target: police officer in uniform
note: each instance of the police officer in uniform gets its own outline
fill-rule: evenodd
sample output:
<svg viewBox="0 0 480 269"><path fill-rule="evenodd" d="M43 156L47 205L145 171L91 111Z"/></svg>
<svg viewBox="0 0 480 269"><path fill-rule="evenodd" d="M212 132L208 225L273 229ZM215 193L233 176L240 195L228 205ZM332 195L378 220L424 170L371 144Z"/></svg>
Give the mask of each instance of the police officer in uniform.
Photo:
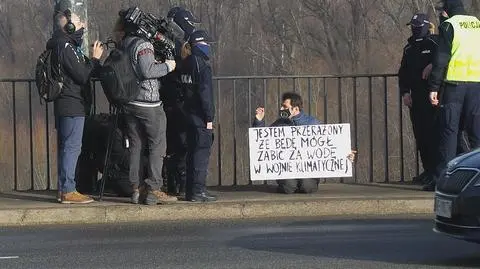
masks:
<svg viewBox="0 0 480 269"><path fill-rule="evenodd" d="M193 202L208 202L215 201L216 197L209 194L206 189L206 180L213 139L213 123L215 115L215 109L213 92L212 73L212 69L209 63L210 55L210 46L207 42L209 37L206 32L202 30L197 30L191 34L187 45L189 53L182 55L183 59L180 72L182 84L185 94L185 109L187 113L188 122L187 133L187 142L188 146L187 155L187 175L186 200Z"/></svg>
<svg viewBox="0 0 480 269"><path fill-rule="evenodd" d="M435 167L433 181L429 184L424 186L424 190L431 191L435 189L435 182L444 173L447 163L455 157L457 145L457 135L462 116L464 128L468 135L471 148L477 148L480 144L480 54L477 47L480 42L480 20L476 17L467 15L461 0L442 0L444 15L449 18L439 26L439 48L433 63L433 68L429 80L430 100L433 105L439 106L438 92L441 85L444 84L442 100L439 111L438 123L439 127L438 162Z"/></svg>
<svg viewBox="0 0 480 269"><path fill-rule="evenodd" d="M464 123L463 114L460 120L459 129L457 137L457 150L456 155L460 155L466 153L470 151L470 147L469 143L468 138L465 131L464 130ZM448 17L442 6L441 11L442 11L439 17L439 19L440 25L448 19ZM438 95L440 96L439 99L438 97L440 105L442 102L442 98L441 98L443 90L443 84Z"/></svg>
<svg viewBox="0 0 480 269"><path fill-rule="evenodd" d="M187 134L186 115L184 108L184 99L178 70L182 60L180 56L182 48L187 41L190 35L195 29L195 24L200 23L190 12L181 7L174 7L168 12L167 17L172 19L186 33L183 42L176 40L175 55L175 60L177 64L177 69L170 73L162 79L162 84L161 95L167 118L167 154L165 158L163 170L164 176L167 180L167 190L168 194L185 196L186 174Z"/></svg>
<svg viewBox="0 0 480 269"><path fill-rule="evenodd" d="M430 29L431 25L426 14L418 13L413 16L408 24L412 32L412 36L408 39L408 43L404 49L403 56L399 73L399 87L403 98L404 104L410 108L410 117L412 124L417 147L420 153L424 171L420 176L414 178L414 183L422 183L430 178L431 173L434 163L434 149L435 145L432 140L434 129L435 109L431 104L429 100L428 81L428 70L433 60L433 56L436 52L438 47L437 40L437 36L431 34Z"/></svg>

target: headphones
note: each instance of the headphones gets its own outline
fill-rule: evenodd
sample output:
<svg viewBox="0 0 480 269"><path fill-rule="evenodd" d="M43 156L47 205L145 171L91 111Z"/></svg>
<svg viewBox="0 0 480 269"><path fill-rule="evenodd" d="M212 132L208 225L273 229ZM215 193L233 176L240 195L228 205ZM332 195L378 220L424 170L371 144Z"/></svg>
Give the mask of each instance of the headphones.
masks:
<svg viewBox="0 0 480 269"><path fill-rule="evenodd" d="M65 26L64 27L65 32L69 34L73 34L76 30L76 26L72 23L71 18L71 11L68 9L64 11L64 14L67 19L67 22Z"/></svg>

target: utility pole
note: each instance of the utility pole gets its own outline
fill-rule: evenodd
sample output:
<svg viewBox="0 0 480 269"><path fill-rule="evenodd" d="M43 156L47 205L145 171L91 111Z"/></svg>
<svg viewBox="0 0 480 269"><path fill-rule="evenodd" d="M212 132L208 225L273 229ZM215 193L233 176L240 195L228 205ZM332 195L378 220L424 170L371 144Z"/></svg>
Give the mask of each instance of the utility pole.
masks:
<svg viewBox="0 0 480 269"><path fill-rule="evenodd" d="M285 29L285 25L286 24L282 23L282 31L281 40L281 66L283 71L285 55L286 52L284 40L285 40L286 33Z"/></svg>
<svg viewBox="0 0 480 269"><path fill-rule="evenodd" d="M85 26L84 39L82 46L82 50L85 55L89 56L89 43L88 26L87 0L54 0L54 12L63 12L67 9L69 9L73 15L74 14L78 16ZM53 26L54 31L57 29L54 21Z"/></svg>

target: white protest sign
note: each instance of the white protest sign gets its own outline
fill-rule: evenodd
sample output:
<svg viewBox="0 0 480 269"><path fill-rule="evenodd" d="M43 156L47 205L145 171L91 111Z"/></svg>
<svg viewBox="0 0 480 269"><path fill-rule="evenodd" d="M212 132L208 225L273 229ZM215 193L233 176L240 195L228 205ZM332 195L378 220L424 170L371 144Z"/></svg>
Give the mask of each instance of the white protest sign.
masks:
<svg viewBox="0 0 480 269"><path fill-rule="evenodd" d="M323 124L321 125L289 126L275 127L249 128L250 177L252 181L267 180L309 178L327 178L348 177L352 177L352 163L347 157L351 152L350 124Z"/></svg>

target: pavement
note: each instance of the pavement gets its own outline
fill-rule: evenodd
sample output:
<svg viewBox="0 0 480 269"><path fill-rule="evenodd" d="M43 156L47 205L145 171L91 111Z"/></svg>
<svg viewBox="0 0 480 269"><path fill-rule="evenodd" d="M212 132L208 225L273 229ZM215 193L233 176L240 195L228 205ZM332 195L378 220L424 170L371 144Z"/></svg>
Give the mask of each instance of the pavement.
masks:
<svg viewBox="0 0 480 269"><path fill-rule="evenodd" d="M431 228L433 224L429 216L410 216L360 217L356 218L344 217L327 218L323 217L272 219L213 220L195 221L124 223L38 226L34 227L0 227L0 269L75 268L96 268L101 269L140 268L225 269L261 269L265 268L286 269L294 268L371 269L427 269L480 268L479 246L434 233Z"/></svg>
<svg viewBox="0 0 480 269"><path fill-rule="evenodd" d="M0 193L0 226L44 225L59 224L83 224L120 223L154 221L201 220L269 218L288 217L309 217L355 215L388 215L411 214L433 214L433 192L421 192L420 187L404 184L321 184L317 193L311 194L298 194L288 195L275 193L275 185L262 185L227 187L213 187L208 189L211 193L218 196L219 200L213 203L195 203L180 201L174 204L151 206L130 204L128 198L104 196L104 200L85 205L64 205L56 202L56 191L33 191Z"/></svg>

